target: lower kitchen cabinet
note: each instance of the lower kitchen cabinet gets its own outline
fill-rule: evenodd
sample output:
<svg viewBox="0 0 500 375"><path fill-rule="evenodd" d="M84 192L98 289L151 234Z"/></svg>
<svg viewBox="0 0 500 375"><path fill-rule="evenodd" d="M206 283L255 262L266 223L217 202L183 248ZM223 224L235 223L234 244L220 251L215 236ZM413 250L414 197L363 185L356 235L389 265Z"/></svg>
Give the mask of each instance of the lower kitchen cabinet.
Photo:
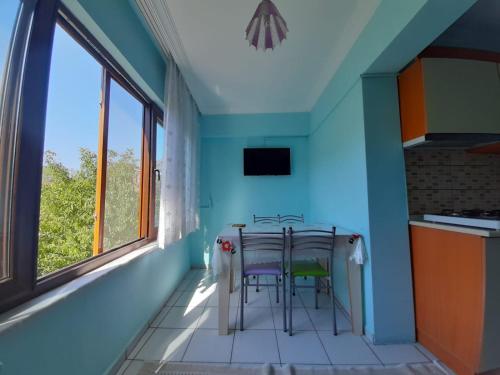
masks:
<svg viewBox="0 0 500 375"><path fill-rule="evenodd" d="M478 374L500 368L500 238L490 238L448 230L410 225L417 335L418 341L458 374L463 375Z"/></svg>

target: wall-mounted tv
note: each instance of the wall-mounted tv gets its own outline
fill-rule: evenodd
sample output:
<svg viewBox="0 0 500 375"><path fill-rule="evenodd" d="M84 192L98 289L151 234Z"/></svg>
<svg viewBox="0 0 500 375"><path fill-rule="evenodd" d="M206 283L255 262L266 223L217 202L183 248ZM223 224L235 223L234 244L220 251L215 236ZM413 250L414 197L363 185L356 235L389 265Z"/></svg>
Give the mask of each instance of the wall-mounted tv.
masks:
<svg viewBox="0 0 500 375"><path fill-rule="evenodd" d="M279 175L291 175L290 148L244 148L244 176Z"/></svg>

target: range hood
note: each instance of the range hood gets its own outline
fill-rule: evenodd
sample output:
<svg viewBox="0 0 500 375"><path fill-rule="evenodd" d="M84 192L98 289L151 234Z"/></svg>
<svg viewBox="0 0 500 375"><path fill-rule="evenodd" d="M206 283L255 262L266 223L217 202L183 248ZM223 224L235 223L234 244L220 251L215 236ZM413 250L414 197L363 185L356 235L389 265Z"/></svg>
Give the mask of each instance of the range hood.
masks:
<svg viewBox="0 0 500 375"><path fill-rule="evenodd" d="M480 133L429 133L403 143L403 148L461 148L465 149L478 148L485 146L492 145L500 142L500 134Z"/></svg>

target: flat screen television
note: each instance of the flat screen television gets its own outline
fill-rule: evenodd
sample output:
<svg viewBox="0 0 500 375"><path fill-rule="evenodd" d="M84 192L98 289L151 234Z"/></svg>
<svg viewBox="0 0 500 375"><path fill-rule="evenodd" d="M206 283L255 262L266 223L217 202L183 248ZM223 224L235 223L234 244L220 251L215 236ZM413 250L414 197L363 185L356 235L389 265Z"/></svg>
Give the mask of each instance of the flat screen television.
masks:
<svg viewBox="0 0 500 375"><path fill-rule="evenodd" d="M244 148L244 176L279 175L291 175L290 148Z"/></svg>

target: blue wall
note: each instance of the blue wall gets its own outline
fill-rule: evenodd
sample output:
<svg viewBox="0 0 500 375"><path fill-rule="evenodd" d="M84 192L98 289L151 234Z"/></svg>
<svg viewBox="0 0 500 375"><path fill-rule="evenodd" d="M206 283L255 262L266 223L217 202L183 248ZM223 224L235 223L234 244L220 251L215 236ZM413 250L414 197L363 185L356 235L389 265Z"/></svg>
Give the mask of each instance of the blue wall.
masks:
<svg viewBox="0 0 500 375"><path fill-rule="evenodd" d="M201 163L201 229L197 234L197 239L192 249L192 261L194 265L204 265L209 259L215 237L220 230L228 223L249 223L253 214L262 215L272 215L288 213L308 215L308 195L307 191L308 165L307 138L301 134L308 130L309 118L308 114L298 113L296 114L249 115L203 116L201 123L202 128ZM291 147L292 171L291 176L243 176L243 151L244 147Z"/></svg>
<svg viewBox="0 0 500 375"><path fill-rule="evenodd" d="M363 268L365 332L377 343L414 341L413 305L406 204L404 163L399 126L397 91L395 76L378 78L365 78L358 80L322 123L309 136L310 170L310 211L313 221L330 222L363 235L367 251L368 259ZM347 286L337 283L341 288L337 292L344 304L348 306ZM345 269L340 267L335 270L339 273L338 281L345 280Z"/></svg>
<svg viewBox="0 0 500 375"><path fill-rule="evenodd" d="M328 222L352 231L362 234L369 251L369 234L365 140L362 87L359 80L321 125L312 132L309 138L310 179L309 184L310 206L311 220L319 222ZM366 325L368 332L373 332L373 311L371 299L371 286L370 265L369 261L364 267L365 313ZM334 270L341 274L335 279L337 288L336 292L345 307L349 306L348 292L344 267L339 267Z"/></svg>
<svg viewBox="0 0 500 375"><path fill-rule="evenodd" d="M203 138L225 138L260 137L307 136L309 133L309 127L310 117L309 113L276 113L272 114L259 114L237 115L212 115L203 117L201 133Z"/></svg>
<svg viewBox="0 0 500 375"><path fill-rule="evenodd" d="M364 235L369 258L364 268L364 289L365 331L377 343L405 342L414 340L414 323L406 205L403 160L399 130L397 92L394 77L361 77L364 73L397 72L473 4L476 0L419 0L408 2L396 0L383 0L311 112L310 160L311 190L311 216L321 221L328 220L339 226L358 231ZM337 148L343 148L343 153L337 152Z"/></svg>
<svg viewBox="0 0 500 375"><path fill-rule="evenodd" d="M134 260L122 267L107 274L59 302L36 315L30 317L20 324L5 332L0 337L0 360L3 364L2 375L27 374L75 375L104 374L108 372L154 313L158 311L190 266L187 239L173 245L166 250L158 250Z"/></svg>
<svg viewBox="0 0 500 375"><path fill-rule="evenodd" d="M127 0L61 0L68 8L104 47L131 77L149 96L159 104L163 104L165 80L166 64L155 42L131 3Z"/></svg>
<svg viewBox="0 0 500 375"><path fill-rule="evenodd" d="M368 212L370 231L369 242L371 256L370 265L374 329L373 333L375 343L414 341L415 337L411 260L409 248L408 218L404 158L401 140L397 84L396 75L364 76L362 80L363 94L367 181L368 193Z"/></svg>
<svg viewBox="0 0 500 375"><path fill-rule="evenodd" d="M359 79L361 75L365 73L373 63L390 45L427 2L433 2L437 0L414 0L410 1L392 0L382 0L371 19L347 55L336 73L316 103L311 113L311 129L321 125L342 99ZM408 42L408 50L412 50L414 54L407 57L405 64L416 56L420 51L412 48L419 39L421 30L417 30L413 36L414 40Z"/></svg>

